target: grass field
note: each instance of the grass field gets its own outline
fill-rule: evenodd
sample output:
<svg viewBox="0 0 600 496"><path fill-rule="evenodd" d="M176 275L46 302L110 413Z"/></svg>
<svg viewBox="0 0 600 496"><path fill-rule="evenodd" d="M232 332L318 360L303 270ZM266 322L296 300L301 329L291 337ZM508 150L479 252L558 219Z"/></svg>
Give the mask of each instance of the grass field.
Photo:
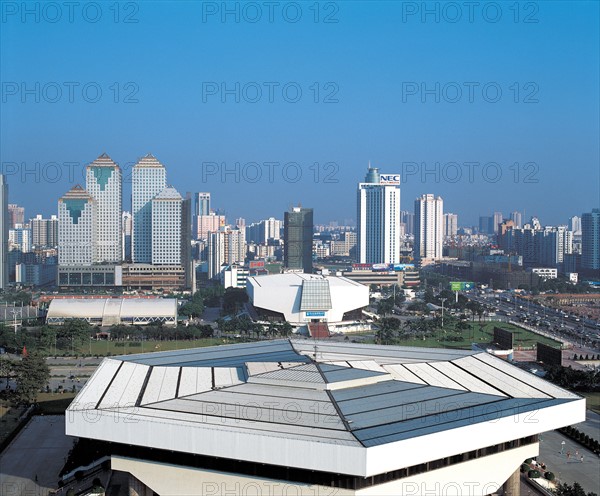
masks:
<svg viewBox="0 0 600 496"><path fill-rule="evenodd" d="M404 346L414 346L440 348L471 349L471 343L488 343L492 341L493 337L493 327L497 326L510 331L513 333L513 338L514 348L523 347L525 348L530 347L539 342L556 347L560 346L559 342L554 340L510 324L494 322L486 322L481 326L476 322L471 324L469 329L462 331L460 341L448 340L444 338L449 336L453 336L458 334L451 325L445 326L444 330L438 329L435 336L424 339L414 339L402 340L398 343Z"/></svg>
<svg viewBox="0 0 600 496"><path fill-rule="evenodd" d="M66 409L76 395L75 393L39 393L37 396L38 412L45 415L60 415L64 414Z"/></svg>
<svg viewBox="0 0 600 496"><path fill-rule="evenodd" d="M19 417L27 410L23 407L13 407L3 401L0 404L0 442L4 441L4 440L13 430L17 426Z"/></svg>

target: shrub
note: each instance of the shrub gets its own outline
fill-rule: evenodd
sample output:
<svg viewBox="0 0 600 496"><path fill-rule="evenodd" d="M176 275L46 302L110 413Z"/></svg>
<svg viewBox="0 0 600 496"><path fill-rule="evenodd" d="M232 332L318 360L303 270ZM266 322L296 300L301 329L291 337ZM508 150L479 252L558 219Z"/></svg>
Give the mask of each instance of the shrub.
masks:
<svg viewBox="0 0 600 496"><path fill-rule="evenodd" d="M532 458L529 458L525 460L525 464L530 465L532 462Z"/></svg>
<svg viewBox="0 0 600 496"><path fill-rule="evenodd" d="M530 468L528 465L524 464L522 464L520 468L520 472L523 473L527 472Z"/></svg>
<svg viewBox="0 0 600 496"><path fill-rule="evenodd" d="M544 476L547 480L552 481L555 479L555 476L553 472L546 471L548 472L545 472Z"/></svg>
<svg viewBox="0 0 600 496"><path fill-rule="evenodd" d="M531 478L539 478L540 476L540 472L537 470L530 470L528 473L528 477Z"/></svg>

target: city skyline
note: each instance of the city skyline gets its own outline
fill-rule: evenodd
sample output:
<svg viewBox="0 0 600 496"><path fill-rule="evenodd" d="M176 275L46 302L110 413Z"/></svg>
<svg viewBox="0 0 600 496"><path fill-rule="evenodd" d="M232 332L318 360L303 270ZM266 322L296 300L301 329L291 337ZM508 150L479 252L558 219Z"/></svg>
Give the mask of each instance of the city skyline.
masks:
<svg viewBox="0 0 600 496"><path fill-rule="evenodd" d="M414 199L429 192L442 197L463 225L476 225L478 215L519 210L551 226L600 205L599 106L598 3L545 2L536 13L504 9L498 22L464 12L458 23L449 21L443 11L423 17L406 13L405 2L373 3L369 9L357 1L340 4L336 13L321 11L317 21L307 8L299 22L290 22L279 15L270 23L265 16L257 23L202 12L202 4L176 2L166 13L156 1L141 4L133 22L114 21L112 12L105 11L99 22L69 22L65 11L60 22L20 22L20 16L7 16L0 37L3 78L3 119L10 123L0 131L0 161L14 200L22 203L31 214L53 215L55 199L83 179L85 166L105 150L123 169L125 197L129 197L131 170L141 152L150 151L171 171L170 182L181 192L211 192L214 205L225 205L230 218L263 219L299 201L313 207L317 224L354 217L354 188L368 162L384 171L402 174L403 210L409 209ZM556 192L557 201L547 202L548 191ZM224 175L238 167L239 175ZM144 35L161 31L161 38ZM270 202L252 201L268 197Z"/></svg>

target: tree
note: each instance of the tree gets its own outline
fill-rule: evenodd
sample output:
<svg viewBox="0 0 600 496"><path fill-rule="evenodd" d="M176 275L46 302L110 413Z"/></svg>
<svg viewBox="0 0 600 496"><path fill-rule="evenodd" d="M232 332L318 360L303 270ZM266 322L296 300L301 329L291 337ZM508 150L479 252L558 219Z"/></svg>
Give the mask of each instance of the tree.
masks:
<svg viewBox="0 0 600 496"><path fill-rule="evenodd" d="M597 496L597 494L593 492L586 493L583 488L579 483L575 482L572 487L566 483L561 484L559 483L556 488L555 492L556 496Z"/></svg>
<svg viewBox="0 0 600 496"><path fill-rule="evenodd" d="M30 403L34 401L38 391L46 386L50 377L50 371L45 359L39 355L33 353L25 357L15 365L17 389L17 394L20 401Z"/></svg>

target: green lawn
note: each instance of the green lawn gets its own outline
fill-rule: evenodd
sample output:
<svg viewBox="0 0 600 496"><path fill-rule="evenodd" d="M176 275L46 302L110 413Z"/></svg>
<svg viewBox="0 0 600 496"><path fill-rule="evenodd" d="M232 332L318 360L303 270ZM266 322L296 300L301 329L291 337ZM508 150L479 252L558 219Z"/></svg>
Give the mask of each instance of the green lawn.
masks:
<svg viewBox="0 0 600 496"><path fill-rule="evenodd" d="M25 412L26 408L24 407L14 407L3 401L0 401L0 443L18 426L18 418Z"/></svg>
<svg viewBox="0 0 600 496"><path fill-rule="evenodd" d="M436 335L425 339L414 339L402 340L397 343L404 346L437 347L460 349L471 349L471 343L490 343L493 338L493 327L497 326L513 332L514 346L516 350L519 346L526 347L530 347L539 342L556 347L560 346L559 342L546 337L518 327L511 324L494 322L486 322L481 326L476 322L470 325L470 329L464 330L461 335L462 339L458 341L444 339L445 337L457 335L453 325L444 326L444 330L440 328L436 331Z"/></svg>

